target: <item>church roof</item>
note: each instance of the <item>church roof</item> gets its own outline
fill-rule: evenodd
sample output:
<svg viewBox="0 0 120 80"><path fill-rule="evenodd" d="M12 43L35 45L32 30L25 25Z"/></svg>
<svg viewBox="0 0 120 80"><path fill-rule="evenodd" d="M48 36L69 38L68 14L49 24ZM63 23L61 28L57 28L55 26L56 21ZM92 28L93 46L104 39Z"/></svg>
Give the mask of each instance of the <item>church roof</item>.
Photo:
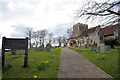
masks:
<svg viewBox="0 0 120 80"><path fill-rule="evenodd" d="M95 32L96 28L100 26L96 26L96 27L91 28L85 31L85 33L89 34Z"/></svg>
<svg viewBox="0 0 120 80"><path fill-rule="evenodd" d="M114 25L108 26L104 28L101 28L101 30L104 34L105 36L109 35L113 35L114 33L117 29L119 25L118 24Z"/></svg>
<svg viewBox="0 0 120 80"><path fill-rule="evenodd" d="M86 36L91 33L94 33L97 27L99 27L99 24L98 26L85 30L82 35L79 36L83 37L81 36Z"/></svg>

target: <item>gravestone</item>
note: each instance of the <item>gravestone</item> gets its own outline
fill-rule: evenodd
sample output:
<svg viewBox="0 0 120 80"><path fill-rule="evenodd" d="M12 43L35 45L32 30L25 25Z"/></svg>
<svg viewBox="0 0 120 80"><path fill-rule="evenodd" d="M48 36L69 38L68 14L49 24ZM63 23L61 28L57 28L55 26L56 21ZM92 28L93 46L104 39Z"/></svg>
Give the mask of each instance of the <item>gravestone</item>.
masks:
<svg viewBox="0 0 120 80"><path fill-rule="evenodd" d="M110 51L111 47L110 45L106 45L106 50L109 51Z"/></svg>
<svg viewBox="0 0 120 80"><path fill-rule="evenodd" d="M41 45L38 49L38 50L43 51L44 51L44 45Z"/></svg>
<svg viewBox="0 0 120 80"><path fill-rule="evenodd" d="M11 49L11 55L16 55L16 50L15 49Z"/></svg>
<svg viewBox="0 0 120 80"><path fill-rule="evenodd" d="M90 46L90 51L93 51L93 46L94 45Z"/></svg>
<svg viewBox="0 0 120 80"><path fill-rule="evenodd" d="M21 50L21 52L17 55L20 55L25 54L25 50Z"/></svg>
<svg viewBox="0 0 120 80"><path fill-rule="evenodd" d="M22 67L26 68L28 65L28 38L9 38L3 37L2 40L2 67L4 67L5 63L5 49L18 50L22 50L20 49L25 50L24 62L24 66Z"/></svg>
<svg viewBox="0 0 120 80"><path fill-rule="evenodd" d="M51 51L51 45L49 44L47 44L45 50L46 51Z"/></svg>
<svg viewBox="0 0 120 80"><path fill-rule="evenodd" d="M105 51L105 46L102 42L100 45L100 53L104 53Z"/></svg>
<svg viewBox="0 0 120 80"><path fill-rule="evenodd" d="M90 47L90 51L95 51L96 49L95 45L91 45Z"/></svg>
<svg viewBox="0 0 120 80"><path fill-rule="evenodd" d="M100 46L96 46L98 47L95 49L100 50Z"/></svg>

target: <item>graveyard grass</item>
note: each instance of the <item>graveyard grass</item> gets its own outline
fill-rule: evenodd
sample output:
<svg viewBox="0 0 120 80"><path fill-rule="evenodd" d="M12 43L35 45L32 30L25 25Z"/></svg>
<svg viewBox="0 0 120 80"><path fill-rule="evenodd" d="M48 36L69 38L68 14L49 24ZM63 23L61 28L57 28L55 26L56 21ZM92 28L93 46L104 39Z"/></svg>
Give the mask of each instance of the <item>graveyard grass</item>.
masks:
<svg viewBox="0 0 120 80"><path fill-rule="evenodd" d="M3 71L2 77L5 78L56 78L57 76L58 68L59 64L59 60L60 50L62 49L58 48L56 49L52 49L51 52L38 51L32 50L27 51L29 52L28 59L28 66L27 68L23 68L24 55L11 55L10 52L6 52L5 55L6 53L6 61L5 66L9 66L7 65L13 66L10 69L4 70ZM42 63L44 62L42 61L47 61L48 64L49 62L49 66L48 66L43 70L38 70L39 65ZM17 54L19 53L18 51Z"/></svg>
<svg viewBox="0 0 120 80"><path fill-rule="evenodd" d="M120 48L120 46L118 46L114 49L109 50L111 51L107 51L104 53L99 53L99 51L90 51L90 49L89 48L81 47L68 47L71 48L73 50L77 51L78 52L88 59L90 61L96 65L98 67L108 74L115 78L120 78L120 74L118 72L118 51Z"/></svg>

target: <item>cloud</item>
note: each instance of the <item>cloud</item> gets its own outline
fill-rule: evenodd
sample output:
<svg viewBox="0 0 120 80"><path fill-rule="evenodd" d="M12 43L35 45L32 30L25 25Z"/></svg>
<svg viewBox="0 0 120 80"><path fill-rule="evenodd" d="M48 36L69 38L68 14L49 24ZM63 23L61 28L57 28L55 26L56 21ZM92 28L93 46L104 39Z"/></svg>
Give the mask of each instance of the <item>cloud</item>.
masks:
<svg viewBox="0 0 120 80"><path fill-rule="evenodd" d="M56 25L54 29L49 29L49 31L54 33L56 35L66 35L67 28L69 28L73 26L74 22L70 22L68 23L60 24Z"/></svg>
<svg viewBox="0 0 120 80"><path fill-rule="evenodd" d="M0 33L0 40L2 37L2 33Z"/></svg>
<svg viewBox="0 0 120 80"><path fill-rule="evenodd" d="M14 28L13 32L11 33L11 37L25 37L26 35L25 36L26 26L23 24L19 24L11 26Z"/></svg>
<svg viewBox="0 0 120 80"><path fill-rule="evenodd" d="M20 34L19 32L23 32L22 31L21 28L25 29L24 28L23 26L29 26L37 30L46 29L52 29L53 32L58 35L58 33L61 34L64 32L65 32L66 28L62 26L68 25L69 27L69 23L74 22L74 16L75 10L77 10L79 8L81 0L80 1L76 0L75 1L76 2L74 5L74 1L71 0L1 0L0 3L2 6L0 9L0 26L2 26L1 30L0 31L6 35L10 37L23 36L24 36L23 33ZM19 23L20 25L14 25ZM21 24L25 24L24 25L21 26ZM15 26L17 27L12 27L13 25ZM19 29L17 26L20 26Z"/></svg>
<svg viewBox="0 0 120 80"><path fill-rule="evenodd" d="M34 6L33 4L25 2L21 2L11 1L12 2L5 1L1 1L0 4L2 7L0 7L0 12L1 14L0 15L1 19L0 20L4 20L14 18L18 16L25 15L32 15L33 14L32 10Z"/></svg>

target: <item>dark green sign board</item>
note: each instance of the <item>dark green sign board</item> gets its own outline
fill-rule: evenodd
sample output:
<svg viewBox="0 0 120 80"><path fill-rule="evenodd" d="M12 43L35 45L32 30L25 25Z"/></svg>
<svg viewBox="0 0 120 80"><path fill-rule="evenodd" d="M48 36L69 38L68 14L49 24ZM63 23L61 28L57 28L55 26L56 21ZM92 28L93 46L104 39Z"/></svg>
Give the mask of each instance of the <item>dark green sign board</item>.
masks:
<svg viewBox="0 0 120 80"><path fill-rule="evenodd" d="M25 50L24 64L23 68L24 67L25 69L28 65L28 38L9 38L3 37L2 40L2 67L4 67L5 61L5 49L11 49L12 51L12 49L16 50L21 49Z"/></svg>

